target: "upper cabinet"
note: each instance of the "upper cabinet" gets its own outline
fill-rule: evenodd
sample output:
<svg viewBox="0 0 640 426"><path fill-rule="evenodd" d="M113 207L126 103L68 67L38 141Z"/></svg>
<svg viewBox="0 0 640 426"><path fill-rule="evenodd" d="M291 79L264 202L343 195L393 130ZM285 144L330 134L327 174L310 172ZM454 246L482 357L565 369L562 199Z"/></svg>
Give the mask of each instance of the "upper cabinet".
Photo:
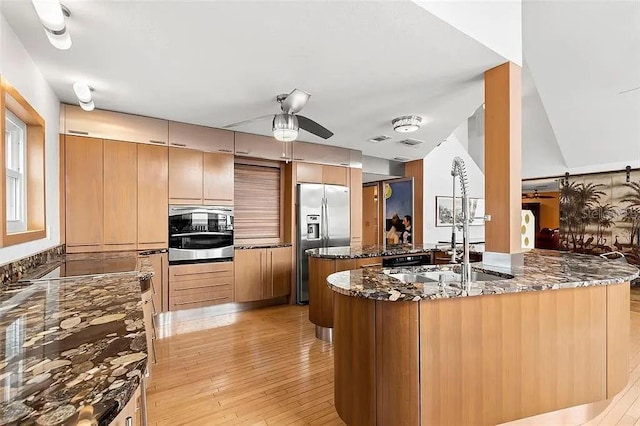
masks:
<svg viewBox="0 0 640 426"><path fill-rule="evenodd" d="M60 105L64 115L64 125L61 129L61 134L85 136L95 138L144 143L149 143L167 145L169 129L167 121L153 118L96 109L90 112L82 110L79 106L67 105Z"/></svg>
<svg viewBox="0 0 640 426"><path fill-rule="evenodd" d="M298 162L296 168L296 181L299 183L318 183L348 186L349 184L349 168L345 167Z"/></svg>
<svg viewBox="0 0 640 426"><path fill-rule="evenodd" d="M232 154L212 153L204 153L204 177L203 198L204 204L225 205L233 205L234 195L234 157Z"/></svg>
<svg viewBox="0 0 640 426"><path fill-rule="evenodd" d="M235 155L257 158L275 160L283 160L290 157L291 142L282 142L278 141L272 137L236 132L235 135Z"/></svg>
<svg viewBox="0 0 640 426"><path fill-rule="evenodd" d="M362 221L363 215L363 197L362 188L363 186L362 169L356 168L349 169L350 177L350 203L351 227L350 225L352 243L361 243L363 231Z"/></svg>
<svg viewBox="0 0 640 426"><path fill-rule="evenodd" d="M144 145L137 146L138 164L137 180L138 194L138 205L137 209L138 223L138 249L152 249L167 248L168 242L168 148L162 146Z"/></svg>
<svg viewBox="0 0 640 426"><path fill-rule="evenodd" d="M317 144L305 142L297 141L292 144L293 150L293 159L297 161L302 161L312 163L316 163L349 167L351 163L351 150L344 148L334 146Z"/></svg>
<svg viewBox="0 0 640 426"><path fill-rule="evenodd" d="M234 153L234 135L233 131L219 129L171 121L168 125L169 139L169 144L173 146L184 147L207 152L213 152Z"/></svg>
<svg viewBox="0 0 640 426"><path fill-rule="evenodd" d="M169 148L169 200L170 204L202 204L203 198L203 152L189 149L175 148Z"/></svg>

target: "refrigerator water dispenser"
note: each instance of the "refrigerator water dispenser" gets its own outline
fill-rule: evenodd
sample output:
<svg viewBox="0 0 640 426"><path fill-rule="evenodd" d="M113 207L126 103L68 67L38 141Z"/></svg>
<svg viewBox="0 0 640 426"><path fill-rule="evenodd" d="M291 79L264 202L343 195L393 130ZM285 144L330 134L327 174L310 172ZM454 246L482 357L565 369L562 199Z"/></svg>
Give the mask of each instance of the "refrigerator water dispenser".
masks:
<svg viewBox="0 0 640 426"><path fill-rule="evenodd" d="M320 239L320 222L319 215L306 215L307 235L307 240L316 240Z"/></svg>

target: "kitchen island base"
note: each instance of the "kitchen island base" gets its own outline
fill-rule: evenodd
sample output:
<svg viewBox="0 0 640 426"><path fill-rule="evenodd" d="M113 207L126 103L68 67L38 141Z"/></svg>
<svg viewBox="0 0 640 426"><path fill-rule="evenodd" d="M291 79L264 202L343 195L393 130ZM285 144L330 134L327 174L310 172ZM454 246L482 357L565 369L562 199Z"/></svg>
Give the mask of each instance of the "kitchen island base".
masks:
<svg viewBox="0 0 640 426"><path fill-rule="evenodd" d="M535 291L474 297L398 302L368 299L336 293L334 297L335 401L337 412L348 425L384 425L388 424L419 425L439 424L460 425L472 424L493 425L587 404L586 413L593 416L599 414L596 405L601 406L624 388L628 380L629 310L629 282L620 284L583 287L546 291Z"/></svg>
<svg viewBox="0 0 640 426"><path fill-rule="evenodd" d="M316 325L315 328L315 335L317 339L330 343L334 342L333 341L333 328L328 327L324 327Z"/></svg>

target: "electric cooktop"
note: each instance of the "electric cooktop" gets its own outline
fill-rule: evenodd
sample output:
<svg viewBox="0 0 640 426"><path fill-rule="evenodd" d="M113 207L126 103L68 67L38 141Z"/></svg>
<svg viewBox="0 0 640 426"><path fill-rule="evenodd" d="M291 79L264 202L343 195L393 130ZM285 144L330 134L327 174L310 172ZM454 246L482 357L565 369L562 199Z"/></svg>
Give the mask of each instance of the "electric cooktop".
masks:
<svg viewBox="0 0 640 426"><path fill-rule="evenodd" d="M96 259L76 260L67 260L54 269L42 275L35 277L30 277L28 281L44 280L59 279L73 277L96 276L96 275L130 273L136 271L137 261L136 257L123 257L119 258Z"/></svg>

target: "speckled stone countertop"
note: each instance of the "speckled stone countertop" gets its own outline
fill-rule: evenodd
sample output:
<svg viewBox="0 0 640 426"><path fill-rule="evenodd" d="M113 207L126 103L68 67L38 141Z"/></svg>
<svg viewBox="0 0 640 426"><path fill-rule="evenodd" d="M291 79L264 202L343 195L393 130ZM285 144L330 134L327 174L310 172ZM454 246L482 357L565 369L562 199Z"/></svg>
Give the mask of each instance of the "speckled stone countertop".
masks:
<svg viewBox="0 0 640 426"><path fill-rule="evenodd" d="M153 276L151 262L146 258L139 258L135 272L17 283L0 293L0 384L4 397L0 405L0 424L76 425L79 408L91 408L98 425L108 425L127 403L140 383L147 364L146 343L141 297L140 281ZM120 256L138 256L134 251ZM97 262L106 256L93 255Z"/></svg>
<svg viewBox="0 0 640 426"><path fill-rule="evenodd" d="M249 249L273 248L279 248L290 247L293 245L290 243L268 243L266 244L244 244L234 245L234 249L244 250Z"/></svg>
<svg viewBox="0 0 640 426"><path fill-rule="evenodd" d="M434 251L445 250L450 250L450 245L442 244L402 244L400 245L387 246L381 245L355 246L332 247L308 249L306 252L309 257L319 258L348 259L395 256L404 255L429 253ZM470 246L471 252L484 252L484 245Z"/></svg>
<svg viewBox="0 0 640 426"><path fill-rule="evenodd" d="M608 261L597 256L576 254L547 250L533 250L524 254L524 266L507 270L484 266L481 262L472 264L475 271L499 275L504 279L472 282L469 292L459 289L459 283L448 283L441 287L438 282L423 283L411 278L411 274L451 270L451 265L405 267L392 269L370 268L334 273L327 278L328 286L338 293L350 296L387 301L417 301L425 299L433 299L547 290L613 284L631 281L638 276L639 270L634 266L614 261ZM408 274L409 278L402 281L387 274Z"/></svg>

